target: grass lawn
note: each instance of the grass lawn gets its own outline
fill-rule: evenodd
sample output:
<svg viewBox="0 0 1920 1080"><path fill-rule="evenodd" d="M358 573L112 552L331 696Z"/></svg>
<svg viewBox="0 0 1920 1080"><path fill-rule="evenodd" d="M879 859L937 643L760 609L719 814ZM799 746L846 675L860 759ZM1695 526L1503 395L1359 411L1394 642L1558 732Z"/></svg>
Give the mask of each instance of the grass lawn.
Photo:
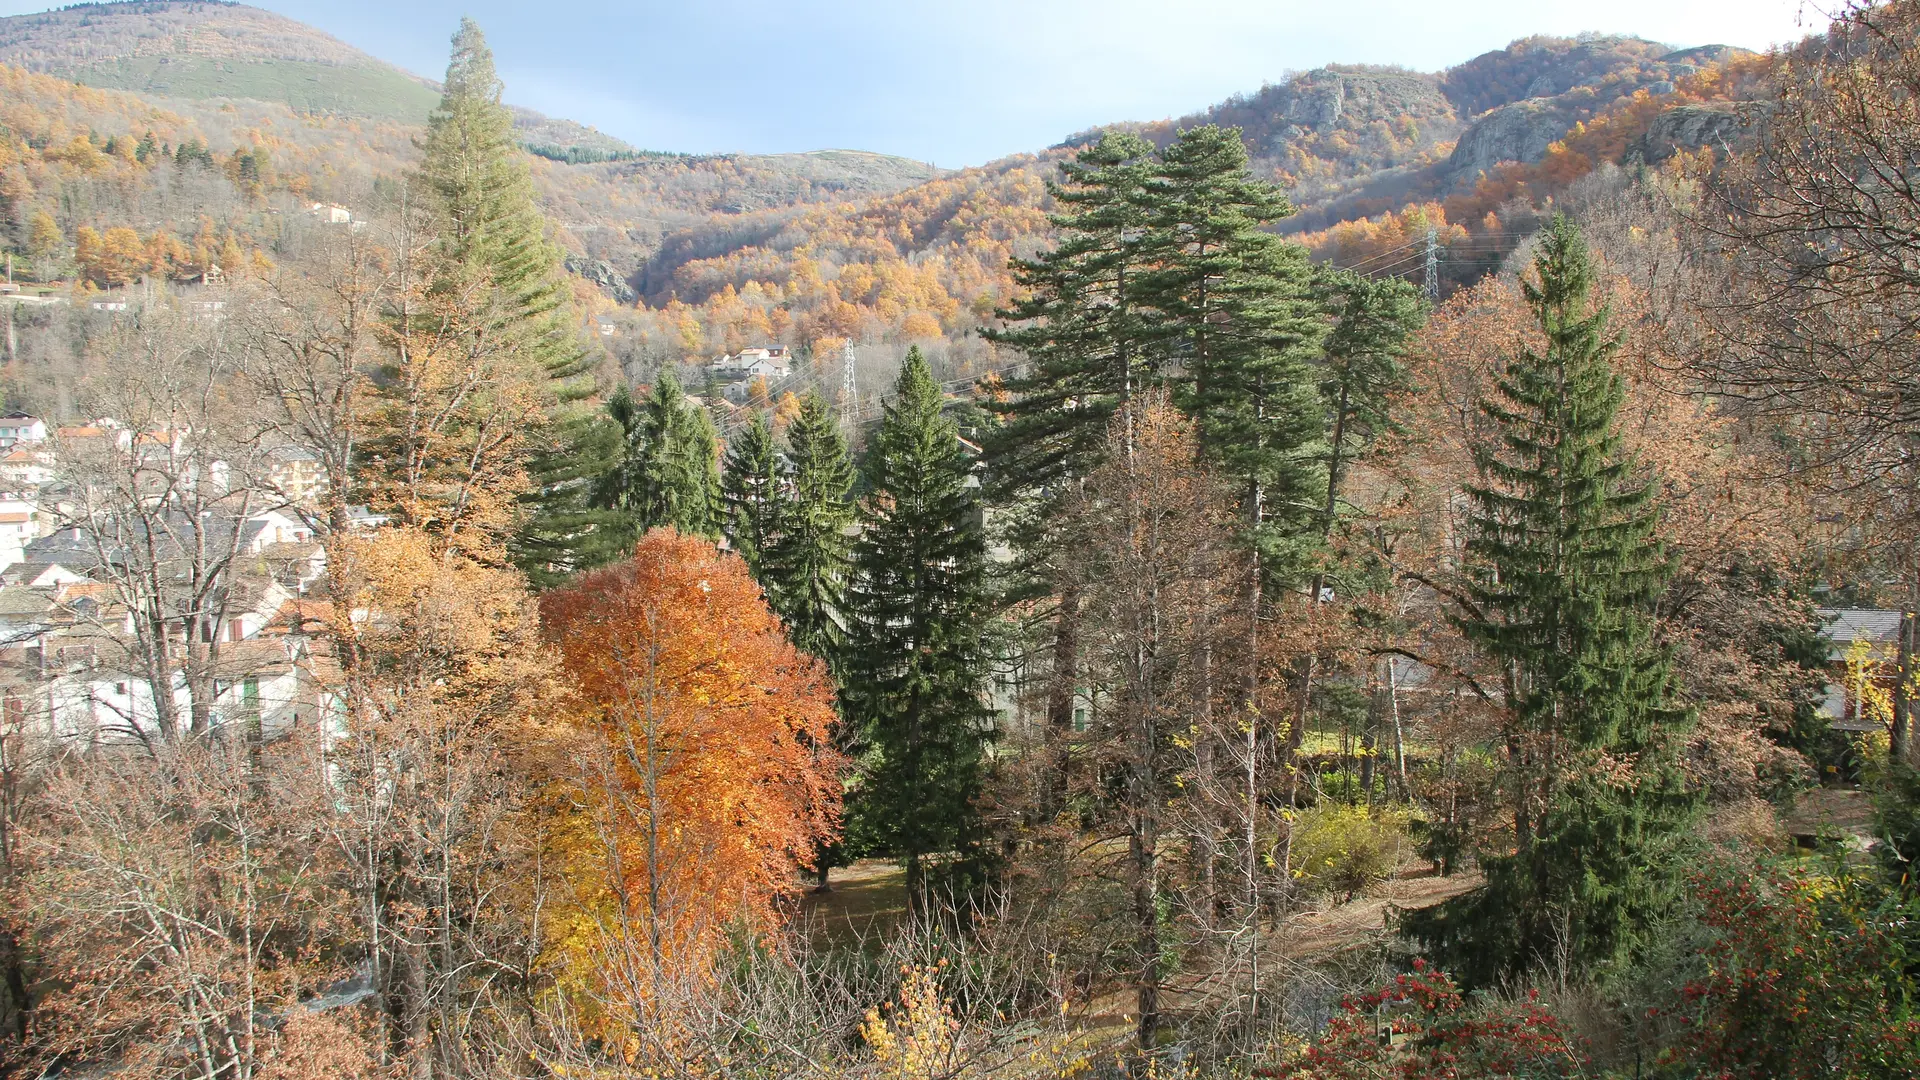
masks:
<svg viewBox="0 0 1920 1080"><path fill-rule="evenodd" d="M890 936L906 914L906 894L903 868L889 860L858 860L851 866L834 868L829 875L830 892L814 893L809 879L797 918L817 946L849 947Z"/></svg>

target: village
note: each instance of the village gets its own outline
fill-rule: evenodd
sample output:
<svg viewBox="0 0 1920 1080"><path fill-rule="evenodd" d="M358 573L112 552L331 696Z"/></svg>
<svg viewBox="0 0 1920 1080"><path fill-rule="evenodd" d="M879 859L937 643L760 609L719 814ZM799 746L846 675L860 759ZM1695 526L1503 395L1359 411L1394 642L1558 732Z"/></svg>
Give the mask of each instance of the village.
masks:
<svg viewBox="0 0 1920 1080"><path fill-rule="evenodd" d="M335 709L312 644L326 611L310 597L327 564L313 521L327 484L311 452L287 445L265 452L257 478L241 488L230 464L194 454L191 430L135 429L110 418L54 427L38 417L14 414L0 418L0 700L12 729L40 728L62 739L89 744L154 738L162 721L202 712L201 726L242 725L268 739ZM152 487L136 505L111 505L128 481ZM174 701L157 701L152 688L170 682ZM380 519L359 510L354 524L371 528Z"/></svg>

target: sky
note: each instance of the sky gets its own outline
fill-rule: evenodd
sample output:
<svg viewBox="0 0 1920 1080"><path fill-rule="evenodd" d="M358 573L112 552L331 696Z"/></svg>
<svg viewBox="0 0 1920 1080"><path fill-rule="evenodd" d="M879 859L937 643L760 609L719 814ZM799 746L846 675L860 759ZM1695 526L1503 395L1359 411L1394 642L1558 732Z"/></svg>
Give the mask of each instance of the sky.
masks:
<svg viewBox="0 0 1920 1080"><path fill-rule="evenodd" d="M462 15L474 16L489 37L510 102L589 124L645 149L691 152L782 152L829 148L869 149L957 168L1044 147L1099 123L1176 117L1326 63L1390 64L1435 71L1533 34L1629 33L1681 47L1715 43L1762 49L1821 28L1834 0L1018 0L257 0L259 5L308 23L393 64L436 78L445 68L448 38ZM50 0L0 0L0 14L43 10Z"/></svg>

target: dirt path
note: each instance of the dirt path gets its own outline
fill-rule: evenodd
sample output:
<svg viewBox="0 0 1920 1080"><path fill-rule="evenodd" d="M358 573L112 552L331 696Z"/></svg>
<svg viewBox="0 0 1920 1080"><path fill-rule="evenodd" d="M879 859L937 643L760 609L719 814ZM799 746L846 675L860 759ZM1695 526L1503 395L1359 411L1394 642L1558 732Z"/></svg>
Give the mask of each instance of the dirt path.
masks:
<svg viewBox="0 0 1920 1080"><path fill-rule="evenodd" d="M1292 959L1304 961L1323 959L1387 931L1388 914L1392 908L1415 909L1429 907L1471 889L1481 881L1477 873L1464 873L1442 878L1423 866L1409 869L1371 894L1343 904L1327 904L1295 914L1287 923L1286 951ZM802 896L799 919L819 945L852 945L886 936L905 915L904 873L896 864L881 860L861 860L849 867L835 868L830 875L830 891Z"/></svg>
<svg viewBox="0 0 1920 1080"><path fill-rule="evenodd" d="M1449 877L1440 877L1423 867L1407 871L1384 885L1373 895L1360 897L1351 902L1298 913L1288 921L1287 951L1295 960L1310 961L1325 958L1386 931L1389 912L1394 908L1415 909L1427 908L1472 889L1482 881L1479 873L1457 873Z"/></svg>

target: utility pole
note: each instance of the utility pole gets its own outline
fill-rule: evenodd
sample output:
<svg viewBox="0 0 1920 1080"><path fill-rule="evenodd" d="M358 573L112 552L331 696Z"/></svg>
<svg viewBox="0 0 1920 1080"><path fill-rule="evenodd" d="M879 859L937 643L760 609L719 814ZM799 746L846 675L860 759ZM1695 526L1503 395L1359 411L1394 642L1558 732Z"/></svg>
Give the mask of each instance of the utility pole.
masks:
<svg viewBox="0 0 1920 1080"><path fill-rule="evenodd" d="M1437 226L1430 223L1427 234L1424 273L1424 286L1430 304L1437 304L1439 288L1438 273L1438 246Z"/></svg>
<svg viewBox="0 0 1920 1080"><path fill-rule="evenodd" d="M17 340L14 319L14 310L18 304L11 298L15 292L13 285L14 264L12 252L7 252L5 258L5 265L8 300L7 304L5 341L6 351L6 365L11 369L17 358Z"/></svg>
<svg viewBox="0 0 1920 1080"><path fill-rule="evenodd" d="M854 436L858 421L858 397L855 348L850 338L843 347L842 418L846 435L850 442Z"/></svg>

